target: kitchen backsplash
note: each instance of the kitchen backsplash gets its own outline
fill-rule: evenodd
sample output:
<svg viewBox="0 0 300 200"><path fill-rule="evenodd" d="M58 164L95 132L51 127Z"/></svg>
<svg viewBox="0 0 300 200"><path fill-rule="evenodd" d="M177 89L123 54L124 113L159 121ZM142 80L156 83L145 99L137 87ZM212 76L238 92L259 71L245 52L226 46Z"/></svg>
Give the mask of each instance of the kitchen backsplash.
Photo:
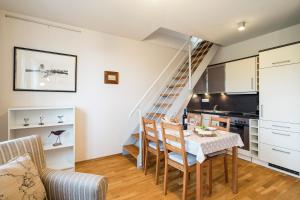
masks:
<svg viewBox="0 0 300 200"><path fill-rule="evenodd" d="M233 95L211 94L207 96L203 94L204 95L198 95L194 94L187 107L189 111L190 110L194 110L203 109L212 110L215 105L218 105L218 110L230 111L241 112L246 112L248 113L257 111L259 99L258 94L251 94ZM209 99L209 102L203 102L202 99Z"/></svg>

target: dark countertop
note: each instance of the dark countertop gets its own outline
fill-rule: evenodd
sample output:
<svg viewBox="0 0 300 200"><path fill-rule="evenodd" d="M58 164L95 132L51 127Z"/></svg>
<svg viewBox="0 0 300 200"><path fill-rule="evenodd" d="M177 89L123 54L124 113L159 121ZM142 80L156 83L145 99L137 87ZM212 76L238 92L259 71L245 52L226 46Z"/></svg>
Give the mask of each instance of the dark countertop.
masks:
<svg viewBox="0 0 300 200"><path fill-rule="evenodd" d="M213 110L204 110L198 109L194 109L192 110L188 110L189 113L207 114L210 114L224 116L235 117L239 117L253 119L258 119L259 117L260 116L256 113L237 112L231 111L218 111L214 112Z"/></svg>

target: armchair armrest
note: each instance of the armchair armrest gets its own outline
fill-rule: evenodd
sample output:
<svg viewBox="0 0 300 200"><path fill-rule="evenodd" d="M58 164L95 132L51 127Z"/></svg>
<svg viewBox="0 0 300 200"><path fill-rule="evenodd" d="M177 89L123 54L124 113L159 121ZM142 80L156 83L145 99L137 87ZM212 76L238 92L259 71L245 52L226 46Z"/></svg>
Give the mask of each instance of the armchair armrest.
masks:
<svg viewBox="0 0 300 200"><path fill-rule="evenodd" d="M42 174L42 180L46 190L48 200L77 200L81 199L88 200L105 200L108 186L107 178L97 175L82 173L53 170L51 169L45 169Z"/></svg>

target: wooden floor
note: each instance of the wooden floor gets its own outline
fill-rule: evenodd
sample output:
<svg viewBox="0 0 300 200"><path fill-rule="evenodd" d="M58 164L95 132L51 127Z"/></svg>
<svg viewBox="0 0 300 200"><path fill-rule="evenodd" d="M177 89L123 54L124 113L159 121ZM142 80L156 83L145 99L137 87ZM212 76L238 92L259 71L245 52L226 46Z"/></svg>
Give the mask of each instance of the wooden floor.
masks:
<svg viewBox="0 0 300 200"><path fill-rule="evenodd" d="M113 156L96 160L81 162L76 165L76 171L103 175L109 178L109 187L107 197L108 200L114 199L119 200L131 199L134 200L144 200L151 199L155 200L159 199L170 200L181 200L182 184L182 178L178 171L172 171L170 174L168 195L164 196L162 187L163 177L161 174L160 179L160 184L155 186L154 173L154 166L150 168L147 177L143 174L142 170L136 168L134 159L120 155L115 155ZM213 192L211 197L205 197L205 199L214 200L237 199L246 200L275 200L300 200L300 180L248 162L242 160L238 160L239 174L239 193L235 195L232 194L230 187L230 183L226 184L224 182L223 167L221 160L216 160L213 164ZM190 194L189 199L195 199L195 175L192 175L190 183L189 192ZM229 173L229 177L231 177L231 173Z"/></svg>

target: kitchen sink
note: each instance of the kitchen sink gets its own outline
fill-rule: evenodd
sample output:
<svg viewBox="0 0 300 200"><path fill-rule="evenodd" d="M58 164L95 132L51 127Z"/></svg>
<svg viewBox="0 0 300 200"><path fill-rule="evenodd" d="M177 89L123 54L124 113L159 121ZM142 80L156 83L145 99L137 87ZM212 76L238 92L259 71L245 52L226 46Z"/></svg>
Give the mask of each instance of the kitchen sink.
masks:
<svg viewBox="0 0 300 200"><path fill-rule="evenodd" d="M209 113L222 114L227 114L231 112L229 111L224 111L214 110L216 111L212 110L198 110L200 111Z"/></svg>

